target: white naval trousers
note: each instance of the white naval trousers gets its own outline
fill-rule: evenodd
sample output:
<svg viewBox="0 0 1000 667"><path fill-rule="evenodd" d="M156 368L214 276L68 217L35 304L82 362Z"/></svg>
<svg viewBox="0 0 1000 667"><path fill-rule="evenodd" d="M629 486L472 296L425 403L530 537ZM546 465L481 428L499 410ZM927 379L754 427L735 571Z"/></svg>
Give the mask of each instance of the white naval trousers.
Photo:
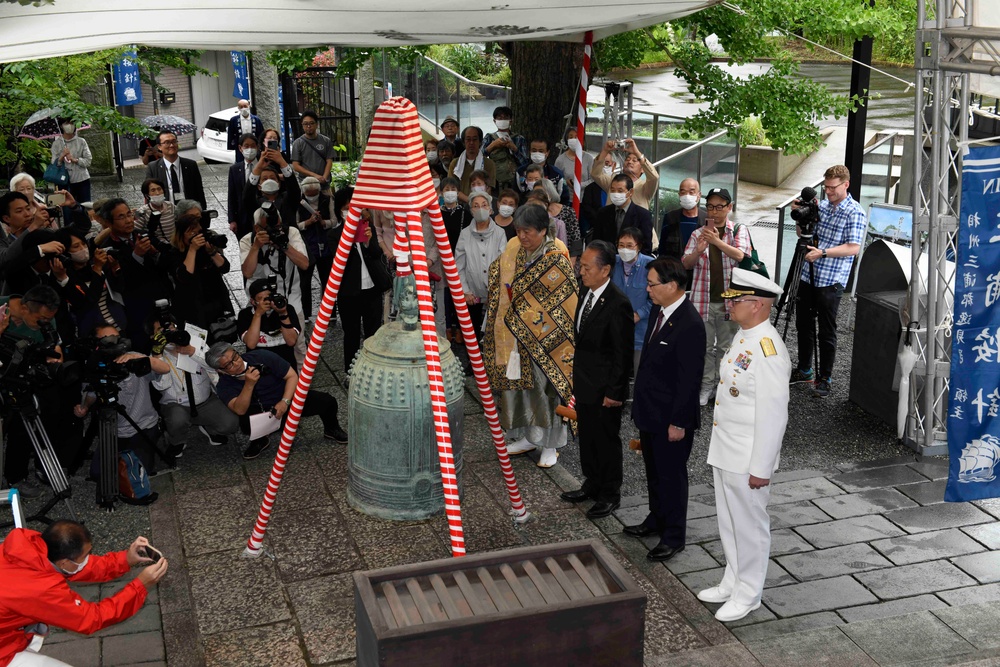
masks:
<svg viewBox="0 0 1000 667"><path fill-rule="evenodd" d="M724 591L732 591L732 601L744 606L754 606L760 601L767 571L770 548L770 520L767 510L771 485L756 490L749 487L749 474L732 473L713 467L717 514L721 541L727 565L719 587Z"/></svg>

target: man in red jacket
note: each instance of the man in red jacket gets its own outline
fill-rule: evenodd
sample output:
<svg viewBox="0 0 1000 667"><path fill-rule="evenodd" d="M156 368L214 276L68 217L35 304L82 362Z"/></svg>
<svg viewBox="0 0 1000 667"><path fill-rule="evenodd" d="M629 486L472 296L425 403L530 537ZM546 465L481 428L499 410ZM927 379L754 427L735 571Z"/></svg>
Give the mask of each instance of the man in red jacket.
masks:
<svg viewBox="0 0 1000 667"><path fill-rule="evenodd" d="M88 635L133 616L142 607L148 592L167 572L167 560L161 557L157 562L140 554L149 543L144 537L138 537L127 550L99 556L92 554L92 536L83 525L72 521L61 520L54 523L42 533L26 529L13 529L0 546L0 666L62 667L66 664L38 653L50 625ZM96 603L86 601L70 588L67 582L104 582L116 579L138 564L149 564L121 591Z"/></svg>

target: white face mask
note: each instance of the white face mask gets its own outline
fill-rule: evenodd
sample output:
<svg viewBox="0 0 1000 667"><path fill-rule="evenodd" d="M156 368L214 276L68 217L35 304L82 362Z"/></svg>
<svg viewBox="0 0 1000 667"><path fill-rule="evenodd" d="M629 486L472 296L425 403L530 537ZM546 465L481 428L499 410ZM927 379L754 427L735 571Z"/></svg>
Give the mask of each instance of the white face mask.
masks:
<svg viewBox="0 0 1000 667"><path fill-rule="evenodd" d="M626 201L627 197L626 193L615 192L609 194L609 198L612 203L616 206L622 206Z"/></svg>
<svg viewBox="0 0 1000 667"><path fill-rule="evenodd" d="M514 206L506 205L500 205L498 208L499 214L504 217L510 217L513 213L515 209Z"/></svg>
<svg viewBox="0 0 1000 667"><path fill-rule="evenodd" d="M499 119L495 120L495 124L498 130L505 131L509 129L511 120L506 119Z"/></svg>
<svg viewBox="0 0 1000 667"><path fill-rule="evenodd" d="M265 194L273 194L277 193L280 189L280 185L278 181L273 179L270 179L261 184L261 191Z"/></svg>
<svg viewBox="0 0 1000 667"><path fill-rule="evenodd" d="M546 158L546 153L542 152L530 152L530 158L533 164L541 164L545 162Z"/></svg>
<svg viewBox="0 0 1000 667"><path fill-rule="evenodd" d="M569 149L575 152L580 146L580 141L576 138L570 138L567 142Z"/></svg>
<svg viewBox="0 0 1000 667"><path fill-rule="evenodd" d="M451 204L457 202L458 198L458 191L453 190L443 192L443 199L445 203Z"/></svg>
<svg viewBox="0 0 1000 667"><path fill-rule="evenodd" d="M622 261L628 263L633 261L637 257L638 251L633 249L623 248L618 248L618 254Z"/></svg>
<svg viewBox="0 0 1000 667"><path fill-rule="evenodd" d="M315 193L317 194L311 194L313 195L307 194L305 195L305 199L310 203L314 203L318 202L319 197L319 193Z"/></svg>
<svg viewBox="0 0 1000 667"><path fill-rule="evenodd" d="M434 163L438 161L438 151L429 151L426 153L426 157L429 163Z"/></svg>
<svg viewBox="0 0 1000 667"><path fill-rule="evenodd" d="M537 182L538 181L525 181L525 185L527 190L529 191L533 189Z"/></svg>
<svg viewBox="0 0 1000 667"><path fill-rule="evenodd" d="M79 263L84 263L88 261L90 257L89 249L85 248L84 249L70 253L70 256L73 261Z"/></svg>
<svg viewBox="0 0 1000 667"><path fill-rule="evenodd" d="M250 114L249 108L241 108L240 111L240 115L244 118L248 118Z"/></svg>
<svg viewBox="0 0 1000 667"><path fill-rule="evenodd" d="M489 219L489 215L490 211L486 208L478 208L472 210L472 215L475 221L480 223L485 222Z"/></svg>
<svg viewBox="0 0 1000 667"><path fill-rule="evenodd" d="M72 571L62 570L66 575L71 576L75 575L82 571L87 564L89 560L89 553L80 564L78 564L76 569Z"/></svg>
<svg viewBox="0 0 1000 667"><path fill-rule="evenodd" d="M478 185L476 186L472 186L471 188L471 192L485 193L486 191L486 186L482 185Z"/></svg>
<svg viewBox="0 0 1000 667"><path fill-rule="evenodd" d="M245 148L241 150L244 157L247 162L253 161L257 155L257 148Z"/></svg>
<svg viewBox="0 0 1000 667"><path fill-rule="evenodd" d="M607 165L602 168L604 174L609 176L613 174L615 169L611 166L607 166Z"/></svg>
<svg viewBox="0 0 1000 667"><path fill-rule="evenodd" d="M156 195L150 196L150 204L158 207L163 205L165 201L165 195L159 194L161 195Z"/></svg>
<svg viewBox="0 0 1000 667"><path fill-rule="evenodd" d="M694 195L682 195L679 199L680 205L682 209L687 210L693 209L697 206L698 202L698 198Z"/></svg>
<svg viewBox="0 0 1000 667"><path fill-rule="evenodd" d="M440 188L440 179L438 178L433 178L432 181L433 186L436 190Z"/></svg>
<svg viewBox="0 0 1000 667"><path fill-rule="evenodd" d="M63 133L69 135L74 133L75 129L74 125L70 124L63 124L61 127Z"/></svg>

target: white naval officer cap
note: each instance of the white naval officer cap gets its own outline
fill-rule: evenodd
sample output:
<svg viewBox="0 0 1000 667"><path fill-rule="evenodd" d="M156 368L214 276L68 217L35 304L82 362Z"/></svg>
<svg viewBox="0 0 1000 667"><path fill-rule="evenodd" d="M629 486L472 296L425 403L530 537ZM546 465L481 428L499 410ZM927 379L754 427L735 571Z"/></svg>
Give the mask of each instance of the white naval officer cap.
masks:
<svg viewBox="0 0 1000 667"><path fill-rule="evenodd" d="M778 298L783 292L782 288L769 278L766 269L763 265L757 265L755 270L750 270L737 267L733 268L729 286L720 296L725 299L730 299L742 296L757 296L767 298Z"/></svg>

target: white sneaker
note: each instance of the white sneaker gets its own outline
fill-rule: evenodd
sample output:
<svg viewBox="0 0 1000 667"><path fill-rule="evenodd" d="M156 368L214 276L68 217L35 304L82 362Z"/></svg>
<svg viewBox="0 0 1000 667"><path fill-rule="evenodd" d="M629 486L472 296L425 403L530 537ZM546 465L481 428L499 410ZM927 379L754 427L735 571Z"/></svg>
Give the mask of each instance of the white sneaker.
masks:
<svg viewBox="0 0 1000 667"><path fill-rule="evenodd" d="M725 603L729 601L732 595L731 591L726 591L719 586L718 586L700 591L697 595L698 599L704 602L711 603Z"/></svg>
<svg viewBox="0 0 1000 667"><path fill-rule="evenodd" d="M538 462L537 466L541 468L550 468L556 464L558 457L558 451L554 448L543 448Z"/></svg>
<svg viewBox="0 0 1000 667"><path fill-rule="evenodd" d="M706 406L714 393L714 389L710 388L711 389L702 389L699 396L699 404L702 406Z"/></svg>
<svg viewBox="0 0 1000 667"><path fill-rule="evenodd" d="M534 450L538 447L529 441L525 437L518 440L507 445L508 455L517 455L526 453Z"/></svg>
<svg viewBox="0 0 1000 667"><path fill-rule="evenodd" d="M722 622L733 622L741 619L760 607L761 603L759 600L755 605L748 606L739 604L732 600L728 600L716 613L715 618Z"/></svg>

